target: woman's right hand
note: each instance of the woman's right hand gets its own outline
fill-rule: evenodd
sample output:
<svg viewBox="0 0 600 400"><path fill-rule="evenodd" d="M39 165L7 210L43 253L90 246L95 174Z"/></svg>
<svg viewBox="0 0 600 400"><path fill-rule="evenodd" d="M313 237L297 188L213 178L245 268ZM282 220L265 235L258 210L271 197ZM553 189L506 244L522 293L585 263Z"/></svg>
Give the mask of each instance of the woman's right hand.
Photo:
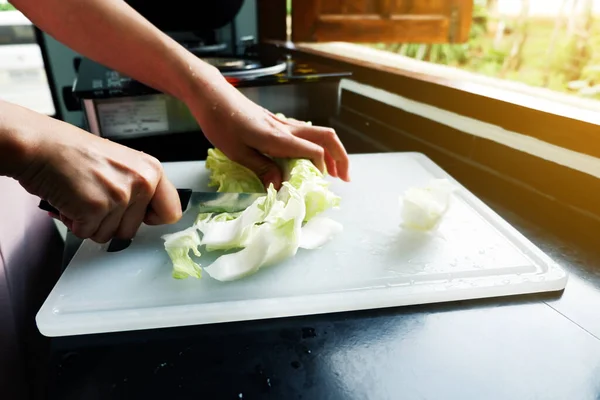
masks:
<svg viewBox="0 0 600 400"><path fill-rule="evenodd" d="M168 224L178 221L182 213L179 197L174 187L164 174L161 164L151 156L96 136L69 124L58 121L16 106L0 104L0 115L10 107L10 121L16 121L12 125L14 134L25 148L22 167L14 176L27 191L47 201L60 212L60 218L78 238L90 238L94 241L104 243L115 237L132 239L141 224ZM147 216L146 211L150 203L152 210ZM7 122L7 118L2 117L3 126Z"/></svg>

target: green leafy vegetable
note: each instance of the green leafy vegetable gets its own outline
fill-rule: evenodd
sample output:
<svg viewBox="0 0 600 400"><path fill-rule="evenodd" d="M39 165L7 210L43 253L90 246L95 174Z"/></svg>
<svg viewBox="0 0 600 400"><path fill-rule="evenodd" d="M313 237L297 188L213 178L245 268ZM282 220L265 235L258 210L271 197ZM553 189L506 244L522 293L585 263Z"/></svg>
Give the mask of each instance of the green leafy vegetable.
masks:
<svg viewBox="0 0 600 400"><path fill-rule="evenodd" d="M223 281L240 279L256 272L260 269L280 262L296 255L299 248L314 249L321 247L342 230L342 225L330 219L318 215L329 209L339 207L340 197L329 190L329 184L322 174L311 161L303 159L275 159L282 171L284 183L278 193L271 184L264 195L241 213L202 213L197 216L194 226L181 232L165 236L165 248L173 263L173 276L177 278L192 277L200 278L200 266L190 258L189 250L199 257L198 246L203 245L207 251L224 250L238 250L237 252L221 255L209 266L204 268L212 278ZM211 173L209 186L216 187L218 192L244 192L265 193L262 182L252 171L230 160L219 149L209 149L205 166ZM286 119L284 115L278 114L279 118Z"/></svg>
<svg viewBox="0 0 600 400"><path fill-rule="evenodd" d="M201 253L198 249L200 242L199 234L194 226L185 230L171 234L164 235L162 240L165 240L164 247L173 264L173 269L172 276L177 279L183 279L189 276L197 278L201 278L201 269L199 265L191 259L189 252L192 251L195 256L200 257Z"/></svg>
<svg viewBox="0 0 600 400"><path fill-rule="evenodd" d="M245 247L255 228L256 224L263 222L266 218L274 204L277 193L271 184L265 197L261 197L236 217L226 213L220 214L210 219L203 219L196 223L196 227L203 233L201 244L206 245L207 251L220 250L224 250Z"/></svg>
<svg viewBox="0 0 600 400"><path fill-rule="evenodd" d="M278 199L273 202L262 224L255 225L251 235L246 238L245 248L239 252L221 256L211 265L205 269L212 278L222 281L229 281L239 279L254 273L261 268L275 264L295 255L299 247L301 234L301 226L304 215L304 201L296 190L284 182L284 188L278 195ZM287 201L279 200L287 197Z"/></svg>
<svg viewBox="0 0 600 400"><path fill-rule="evenodd" d="M234 162L229 159L219 149L209 149L205 165L211 172L209 187L218 187L217 192L235 192L258 193L265 192L264 186L259 178L252 171L238 163Z"/></svg>
<svg viewBox="0 0 600 400"><path fill-rule="evenodd" d="M329 183L325 180L323 175L315 165L311 161L304 159L293 159L289 160L280 160L279 163L283 167L284 179L288 181L294 188L298 190L305 200L306 208L306 214L304 222L307 222L317 215L325 211L330 208L335 208L339 207L341 198L329 190Z"/></svg>

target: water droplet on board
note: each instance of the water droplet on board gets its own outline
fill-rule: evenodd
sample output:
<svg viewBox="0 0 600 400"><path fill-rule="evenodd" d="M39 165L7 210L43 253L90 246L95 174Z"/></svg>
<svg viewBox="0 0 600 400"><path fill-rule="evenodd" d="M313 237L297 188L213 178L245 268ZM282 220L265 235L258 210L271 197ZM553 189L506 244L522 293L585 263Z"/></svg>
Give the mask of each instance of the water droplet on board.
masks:
<svg viewBox="0 0 600 400"><path fill-rule="evenodd" d="M303 339L312 338L316 337L317 335L314 328L308 327L304 328L302 328L302 337Z"/></svg>

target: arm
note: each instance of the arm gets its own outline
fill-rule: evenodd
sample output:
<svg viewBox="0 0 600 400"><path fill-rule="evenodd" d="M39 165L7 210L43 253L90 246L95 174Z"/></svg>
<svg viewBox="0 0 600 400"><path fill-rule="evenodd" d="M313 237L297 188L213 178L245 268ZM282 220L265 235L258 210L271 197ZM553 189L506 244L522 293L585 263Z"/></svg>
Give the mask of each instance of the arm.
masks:
<svg viewBox="0 0 600 400"><path fill-rule="evenodd" d="M125 2L120 0L12 0L12 4L30 19L35 25L75 51L99 63L114 69L145 84L183 100L188 97L192 79L197 84L196 76L213 80L218 73L215 68L201 61L145 19Z"/></svg>
<svg viewBox="0 0 600 400"><path fill-rule="evenodd" d="M87 57L114 69L141 82L178 98L186 104L198 122L204 134L214 146L218 147L231 159L251 169L263 180L265 187L272 182L277 189L281 183L281 173L270 157L311 159L320 170L349 181L348 155L333 129L280 120L274 115L251 101L226 81L217 69L202 61L152 25L122 0L13 0L13 4L29 17L32 22L58 40Z"/></svg>
<svg viewBox="0 0 600 400"><path fill-rule="evenodd" d="M153 157L91 134L65 122L53 119L23 107L0 101L0 174L14 178L30 193L47 200L61 212L60 219L79 237L92 239L99 242L105 242L115 236L130 238L135 234L142 221L151 224L173 223L179 219L182 212L176 190L163 174L162 165ZM146 213L147 204L152 205L152 212Z"/></svg>
<svg viewBox="0 0 600 400"><path fill-rule="evenodd" d="M27 133L18 131L14 125L14 118L11 114L13 106L0 100L0 176L7 176L15 179L25 167L28 159Z"/></svg>

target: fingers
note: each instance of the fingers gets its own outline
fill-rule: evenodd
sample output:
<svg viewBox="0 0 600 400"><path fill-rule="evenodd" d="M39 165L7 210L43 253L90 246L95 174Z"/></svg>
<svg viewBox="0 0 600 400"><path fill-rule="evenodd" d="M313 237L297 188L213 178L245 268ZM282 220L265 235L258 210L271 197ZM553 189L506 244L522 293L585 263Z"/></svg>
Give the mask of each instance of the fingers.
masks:
<svg viewBox="0 0 600 400"><path fill-rule="evenodd" d="M124 191L119 191L121 198L118 202L106 197L102 200L88 200L86 207L81 209L78 215L74 215L72 219L66 216L61 213L61 219L70 229L74 235L82 239L91 239L96 242L101 243L105 243L110 240L116 231L119 225L121 217L129 201ZM102 193L89 196L88 199L96 199L101 198Z"/></svg>
<svg viewBox="0 0 600 400"><path fill-rule="evenodd" d="M125 211L121 219L120 224L116 232L115 236L122 239L130 239L134 237L145 218L151 201L156 194L157 188L155 188L145 180L139 180L134 190L135 195ZM161 217L153 211L153 216L149 217L153 224L160 224ZM159 176L163 172L159 172ZM167 178L161 178L165 180Z"/></svg>
<svg viewBox="0 0 600 400"><path fill-rule="evenodd" d="M149 225L170 224L178 222L182 215L181 203L176 189L170 181L163 174L157 186L150 203L151 210L145 215L144 222Z"/></svg>
<svg viewBox="0 0 600 400"><path fill-rule="evenodd" d="M121 219L125 211L123 207L119 207L112 210L104 219L100 224L98 229L91 237L92 240L98 243L106 243L115 236L121 222Z"/></svg>
<svg viewBox="0 0 600 400"><path fill-rule="evenodd" d="M280 189L282 182L282 175L280 170L276 163L268 157L250 148L246 148L244 152L233 160L245 166L255 173L261 180L265 188L268 188L271 183L277 191Z"/></svg>
<svg viewBox="0 0 600 400"><path fill-rule="evenodd" d="M59 218L68 229L68 230L73 231L73 221L65 216L61 214L59 217Z"/></svg>
<svg viewBox="0 0 600 400"><path fill-rule="evenodd" d="M327 168L328 174L332 176L333 177L339 177L335 161L329 152L325 151L325 161Z"/></svg>
<svg viewBox="0 0 600 400"><path fill-rule="evenodd" d="M89 217L82 219L75 219L71 221L70 228L74 235L82 239L90 238L95 234L99 227L102 219L95 216L90 215ZM67 223L68 217L62 220L66 225Z"/></svg>
<svg viewBox="0 0 600 400"><path fill-rule="evenodd" d="M290 127L293 135L319 145L325 150L325 157L327 162L327 154L332 158L328 161L333 165L328 165L329 172L332 176L341 178L345 181L349 181L349 159L345 149L335 132L332 128L294 125Z"/></svg>
<svg viewBox="0 0 600 400"><path fill-rule="evenodd" d="M135 202L129 205L122 218L119 226L116 232L115 236L122 239L129 239L134 237L145 218L147 209L148 199Z"/></svg>

